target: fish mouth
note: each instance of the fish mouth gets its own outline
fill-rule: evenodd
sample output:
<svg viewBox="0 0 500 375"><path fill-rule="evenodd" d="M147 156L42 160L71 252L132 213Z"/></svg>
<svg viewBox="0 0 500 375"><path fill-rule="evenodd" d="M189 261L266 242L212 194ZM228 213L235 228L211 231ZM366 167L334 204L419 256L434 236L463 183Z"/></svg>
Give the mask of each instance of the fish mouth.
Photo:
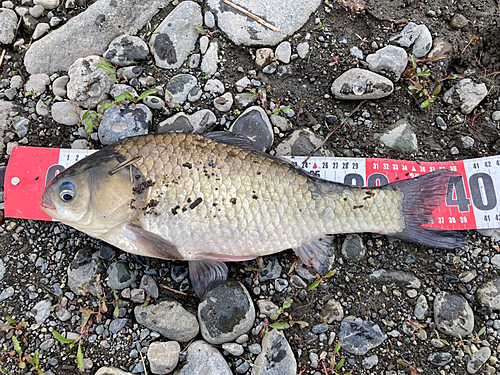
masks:
<svg viewBox="0 0 500 375"><path fill-rule="evenodd" d="M48 213L48 211L55 211L56 209L56 208L51 198L50 198L45 194L43 194L42 199L41 203L40 201L40 206L42 210Z"/></svg>

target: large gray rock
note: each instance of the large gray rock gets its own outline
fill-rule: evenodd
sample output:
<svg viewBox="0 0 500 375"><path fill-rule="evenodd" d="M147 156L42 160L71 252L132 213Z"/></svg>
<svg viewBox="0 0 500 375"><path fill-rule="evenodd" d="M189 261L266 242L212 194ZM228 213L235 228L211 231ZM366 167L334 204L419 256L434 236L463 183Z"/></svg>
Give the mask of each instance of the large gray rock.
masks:
<svg viewBox="0 0 500 375"><path fill-rule="evenodd" d="M265 45L269 46L277 44L303 26L310 16L318 7L322 2L319 0L269 0L265 1L243 0L238 1L237 5L275 27L279 31L274 31L258 22L232 7L219 0L208 0L207 5L211 11L215 14L219 28L237 45L243 44L248 46L259 45Z"/></svg>
<svg viewBox="0 0 500 375"><path fill-rule="evenodd" d="M187 311L176 301L164 301L158 304L151 304L145 307L141 305L135 307L134 311L135 317L138 323L143 325L152 330L158 332L168 339L183 342L187 342L196 336L199 331L199 326L195 317Z"/></svg>
<svg viewBox="0 0 500 375"><path fill-rule="evenodd" d="M102 294L101 277L102 266L97 253L93 253L89 248L85 248L77 252L74 259L70 264L67 270L68 279L67 284L71 291L77 295L85 295L89 293L95 296L98 294Z"/></svg>
<svg viewBox="0 0 500 375"><path fill-rule="evenodd" d="M447 292L441 292L436 297L434 301L434 320L439 331L454 337L465 337L472 332L474 325L474 315L472 310L466 299L459 294Z"/></svg>
<svg viewBox="0 0 500 375"><path fill-rule="evenodd" d="M402 271L396 270L389 270L381 269L375 271L369 276L369 280L372 282L380 285L395 286L405 289L411 288L415 289L419 289L421 286L421 282L417 277L410 273Z"/></svg>
<svg viewBox="0 0 500 375"><path fill-rule="evenodd" d="M179 372L179 375L207 375L211 374L224 375L232 375L232 371L224 358L217 349L213 347L209 344L202 340L199 340L192 343L187 350L185 359L186 363Z"/></svg>
<svg viewBox="0 0 500 375"><path fill-rule="evenodd" d="M251 298L245 287L239 282L235 280L229 279L206 290L202 298L198 307L198 316L200 324L200 329L204 339L213 344L220 344L233 341L238 337L247 332L252 328L255 317L255 309Z"/></svg>
<svg viewBox="0 0 500 375"><path fill-rule="evenodd" d="M368 55L366 59L369 65L369 70L386 75L392 78L396 81L398 80L405 70L408 62L408 57L406 52L403 48L390 45L376 51L376 53Z"/></svg>
<svg viewBox="0 0 500 375"><path fill-rule="evenodd" d="M171 341L167 342L154 342L150 344L147 354L148 359L150 363L151 373L161 375L168 374L174 370L178 363L180 350L181 349L179 343L175 341Z"/></svg>
<svg viewBox="0 0 500 375"><path fill-rule="evenodd" d="M17 22L18 22L16 13L12 9L0 8L0 44L9 44L14 41L15 31L17 26Z"/></svg>
<svg viewBox="0 0 500 375"><path fill-rule="evenodd" d="M154 32L149 44L151 50L154 56L156 65L161 68L176 69L182 66L182 65L187 58L189 53L195 49L196 43L199 33L194 26L201 25L203 20L200 6L192 1L183 1L167 16Z"/></svg>
<svg viewBox="0 0 500 375"><path fill-rule="evenodd" d="M254 375L297 375L297 363L294 354L282 331L272 330L262 339L262 351L256 358L251 374Z"/></svg>
<svg viewBox="0 0 500 375"><path fill-rule="evenodd" d="M265 150L273 144L274 139L274 135L270 121L265 111L261 107L253 106L243 112L236 120L231 127L230 131L248 138L252 143L254 147L261 150Z"/></svg>
<svg viewBox="0 0 500 375"><path fill-rule="evenodd" d="M88 56L88 57L77 59L70 67L68 73L70 79L67 85L67 97L75 104L87 108L94 108L101 100L105 99L115 83L115 77L111 72L97 66L102 63L99 56Z"/></svg>
<svg viewBox="0 0 500 375"><path fill-rule="evenodd" d="M52 119L57 123L70 126L78 124L80 120L79 111L76 106L69 102L64 101L62 102L57 102L53 104L51 111Z"/></svg>
<svg viewBox="0 0 500 375"><path fill-rule="evenodd" d="M41 73L51 74L58 71L67 71L73 62L79 58L91 55L102 55L112 40L123 34L134 34L143 27L158 11L159 7L168 5L171 0L152 0L148 1L138 0L98 0L83 12L69 20L66 24L32 44L30 48L25 55L24 62L27 70L30 74Z"/></svg>
<svg viewBox="0 0 500 375"><path fill-rule="evenodd" d="M201 133L216 122L216 117L214 113L206 108L202 110L198 111L191 115L188 115L182 112L176 114L159 123L158 133L180 132L183 133Z"/></svg>

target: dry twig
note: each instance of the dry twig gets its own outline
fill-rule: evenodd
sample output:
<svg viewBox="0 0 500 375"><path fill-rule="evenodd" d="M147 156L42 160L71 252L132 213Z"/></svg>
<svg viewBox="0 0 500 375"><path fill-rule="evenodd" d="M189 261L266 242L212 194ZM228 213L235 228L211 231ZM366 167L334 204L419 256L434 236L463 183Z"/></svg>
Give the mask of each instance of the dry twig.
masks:
<svg viewBox="0 0 500 375"><path fill-rule="evenodd" d="M160 288L161 287L175 293L182 294L180 295L188 296L188 293L182 292L174 289L162 284L160 284Z"/></svg>
<svg viewBox="0 0 500 375"><path fill-rule="evenodd" d="M236 9L251 18L265 26L272 30L272 31L279 32L280 30L275 27L262 19L259 17L254 15L248 11L241 7L235 4L228 0L224 0L224 3Z"/></svg>

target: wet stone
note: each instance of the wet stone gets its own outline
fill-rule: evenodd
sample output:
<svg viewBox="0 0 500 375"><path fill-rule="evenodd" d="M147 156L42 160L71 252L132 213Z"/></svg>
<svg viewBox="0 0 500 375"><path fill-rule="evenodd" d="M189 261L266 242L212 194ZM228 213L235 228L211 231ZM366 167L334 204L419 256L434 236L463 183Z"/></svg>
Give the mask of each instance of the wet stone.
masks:
<svg viewBox="0 0 500 375"><path fill-rule="evenodd" d="M259 274L259 279L262 283L264 281L278 278L281 274L282 268L278 261L276 257L266 257L265 259L265 263L260 273Z"/></svg>
<svg viewBox="0 0 500 375"><path fill-rule="evenodd" d="M454 337L465 337L472 332L474 325L474 317L472 309L464 297L458 294L446 292L441 292L436 297L434 301L434 321L439 331Z"/></svg>
<svg viewBox="0 0 500 375"><path fill-rule="evenodd" d="M181 105L186 101L189 93L197 84L197 80L194 76L187 74L181 74L175 76L171 78L167 85L166 90L172 95L172 99L165 93L165 99L170 100L174 103Z"/></svg>
<svg viewBox="0 0 500 375"><path fill-rule="evenodd" d="M388 79L376 73L366 70L358 68L353 68L344 73L333 82L331 89L333 95L338 99L358 100L375 99L379 99L390 95L393 91L393 83Z"/></svg>
<svg viewBox="0 0 500 375"><path fill-rule="evenodd" d="M179 343L175 341L170 341L166 342L155 342L151 343L148 349L147 356L150 363L151 373L162 375L171 373L175 368L178 364L180 351L181 349Z"/></svg>
<svg viewBox="0 0 500 375"><path fill-rule="evenodd" d="M34 317L37 324L43 324L50 314L52 305L50 301L51 300L42 300L35 305L31 311L31 315Z"/></svg>
<svg viewBox="0 0 500 375"><path fill-rule="evenodd" d="M0 44L10 44L14 41L15 33L17 26L18 21L16 13L12 9L0 8Z"/></svg>
<svg viewBox="0 0 500 375"><path fill-rule="evenodd" d="M97 297L97 294L102 294L101 279L101 274L102 268L97 253L92 253L91 248L85 248L79 251L78 251L67 270L68 278L67 284L71 291L77 295L85 295L87 292Z"/></svg>
<svg viewBox="0 0 500 375"><path fill-rule="evenodd" d="M239 282L235 280L229 279L224 282L217 284L206 290L202 298L198 307L198 316L200 323L200 328L202 335L207 342L214 344L220 344L233 341L243 334L248 332L252 328L255 318L255 309L251 298L245 287Z"/></svg>
<svg viewBox="0 0 500 375"><path fill-rule="evenodd" d="M273 313L277 311L278 311L279 307L277 305L270 301L262 299L259 299L257 302L260 314L265 314L268 318Z"/></svg>
<svg viewBox="0 0 500 375"><path fill-rule="evenodd" d="M139 37L127 35L122 35L112 41L103 55L104 58L110 61L113 65L123 66L127 66L146 59L149 53L148 45Z"/></svg>
<svg viewBox="0 0 500 375"><path fill-rule="evenodd" d="M378 364L379 360L377 355L373 355L363 359L362 364L363 368L368 370L373 368L374 367Z"/></svg>
<svg viewBox="0 0 500 375"><path fill-rule="evenodd" d="M481 347L477 352L473 353L470 359L467 363L467 371L469 374L473 374L477 373L490 357L491 355L491 349L488 347Z"/></svg>
<svg viewBox="0 0 500 375"><path fill-rule="evenodd" d="M446 352L437 352L429 355L428 360L428 361L434 365L439 366L444 366L451 362L453 358L453 357L450 353Z"/></svg>
<svg viewBox="0 0 500 375"><path fill-rule="evenodd" d="M402 271L394 270L388 270L383 269L375 271L369 275L369 280L377 284L382 285L391 286L395 286L406 289L412 288L415 289L419 289L421 286L421 282L417 277L410 273Z"/></svg>
<svg viewBox="0 0 500 375"><path fill-rule="evenodd" d="M314 326L313 325L312 330L311 328L312 333L317 334L328 332L329 328L330 327L326 324L318 324Z"/></svg>
<svg viewBox="0 0 500 375"><path fill-rule="evenodd" d="M494 310L500 310L500 278L498 277L494 279L479 286L476 293L476 297L480 304L486 307L488 307Z"/></svg>
<svg viewBox="0 0 500 375"><path fill-rule="evenodd" d="M139 135L143 135L148 134L152 121L152 113L150 109L143 104L137 104L135 108L123 106L113 106L105 110L98 129L98 135L100 140L103 145L108 145L124 138Z"/></svg>
<svg viewBox="0 0 500 375"><path fill-rule="evenodd" d="M209 374L232 375L232 371L224 358L217 349L213 347L209 344L202 340L199 340L192 343L187 350L185 360L186 363L179 372L178 375Z"/></svg>
<svg viewBox="0 0 500 375"><path fill-rule="evenodd" d="M232 125L230 129L233 133L247 137L250 140L254 147L261 150L265 150L273 144L274 138L274 133L268 117L265 111L261 107L253 106L245 110L236 120Z"/></svg>
<svg viewBox="0 0 500 375"><path fill-rule="evenodd" d="M341 321L344 317L344 313L343 308L340 302L339 302L334 299L330 299L325 305L322 310L321 313L322 318L327 324L331 324L335 321Z"/></svg>
<svg viewBox="0 0 500 375"><path fill-rule="evenodd" d="M111 288L118 290L124 289L128 287L135 281L136 275L135 271L131 271L126 261L118 261L111 264L107 270L108 278L107 285Z"/></svg>
<svg viewBox="0 0 500 375"><path fill-rule="evenodd" d="M461 14L456 13L450 22L450 26L452 29L459 30L463 28L468 25L468 20Z"/></svg>
<svg viewBox="0 0 500 375"><path fill-rule="evenodd" d="M142 279L141 280L139 288L144 290L146 293L148 295L154 299L158 298L159 294L158 287L156 282L152 276L148 275L143 275Z"/></svg>
<svg viewBox="0 0 500 375"><path fill-rule="evenodd" d="M156 65L161 68L174 69L179 69L187 59L189 52L194 51L198 37L198 31L191 25L202 25L202 19L201 9L199 5L191 1L183 1L168 15L156 29L151 38L149 45L154 56Z"/></svg>
<svg viewBox="0 0 500 375"><path fill-rule="evenodd" d="M135 317L138 323L150 329L159 333L168 339L183 342L187 342L196 336L199 331L199 326L195 317L187 311L176 301L171 300L145 306L140 305L135 307L134 312Z"/></svg>
<svg viewBox="0 0 500 375"><path fill-rule="evenodd" d="M110 261L110 260L114 259L116 253L114 248L108 245L101 245L101 247L99 251L99 258Z"/></svg>
<svg viewBox="0 0 500 375"><path fill-rule="evenodd" d="M378 325L372 322L351 316L347 317L341 322L339 334L339 340L342 344L342 348L352 355L364 355L371 349L379 346L384 341L387 339L387 335L383 333Z"/></svg>
<svg viewBox="0 0 500 375"><path fill-rule="evenodd" d="M109 327L109 331L114 334L116 334L120 332L125 326L129 319L123 318L119 319L115 319L110 323Z"/></svg>
<svg viewBox="0 0 500 375"><path fill-rule="evenodd" d="M366 249L362 239L359 235L355 234L353 235L347 235L342 245L341 252L344 259L348 262L354 263L358 263L364 259L366 253Z"/></svg>
<svg viewBox="0 0 500 375"><path fill-rule="evenodd" d="M297 363L294 354L282 331L272 330L262 339L262 351L256 358L252 371L252 375L297 375Z"/></svg>
<svg viewBox="0 0 500 375"><path fill-rule="evenodd" d="M406 69L408 61L408 56L405 50L399 47L389 45L376 51L376 53L368 55L366 59L369 65L369 69L372 71L383 74L397 81Z"/></svg>
<svg viewBox="0 0 500 375"><path fill-rule="evenodd" d="M420 295L415 306L414 313L415 317L420 320L424 320L427 315L429 311L429 308L426 297L424 295Z"/></svg>

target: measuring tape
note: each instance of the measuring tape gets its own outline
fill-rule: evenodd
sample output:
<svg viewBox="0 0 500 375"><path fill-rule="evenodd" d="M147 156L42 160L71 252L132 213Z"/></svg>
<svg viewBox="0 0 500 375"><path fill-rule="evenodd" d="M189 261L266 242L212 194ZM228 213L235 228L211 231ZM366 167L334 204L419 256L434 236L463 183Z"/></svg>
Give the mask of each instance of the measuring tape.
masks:
<svg viewBox="0 0 500 375"><path fill-rule="evenodd" d="M447 162L421 162L374 158L348 158L312 157L305 161L307 157L287 157L293 164L303 168L312 175L328 180L356 186L375 187L396 181L416 177L440 169L448 169L459 174L450 178L446 201L434 211L435 222L425 226L448 230L481 229L500 228L500 207L498 203L500 191L500 155L482 158ZM15 147L11 154L5 176L5 217L41 220L53 220L38 207L45 186L59 173L96 150L55 149L32 147Z"/></svg>

